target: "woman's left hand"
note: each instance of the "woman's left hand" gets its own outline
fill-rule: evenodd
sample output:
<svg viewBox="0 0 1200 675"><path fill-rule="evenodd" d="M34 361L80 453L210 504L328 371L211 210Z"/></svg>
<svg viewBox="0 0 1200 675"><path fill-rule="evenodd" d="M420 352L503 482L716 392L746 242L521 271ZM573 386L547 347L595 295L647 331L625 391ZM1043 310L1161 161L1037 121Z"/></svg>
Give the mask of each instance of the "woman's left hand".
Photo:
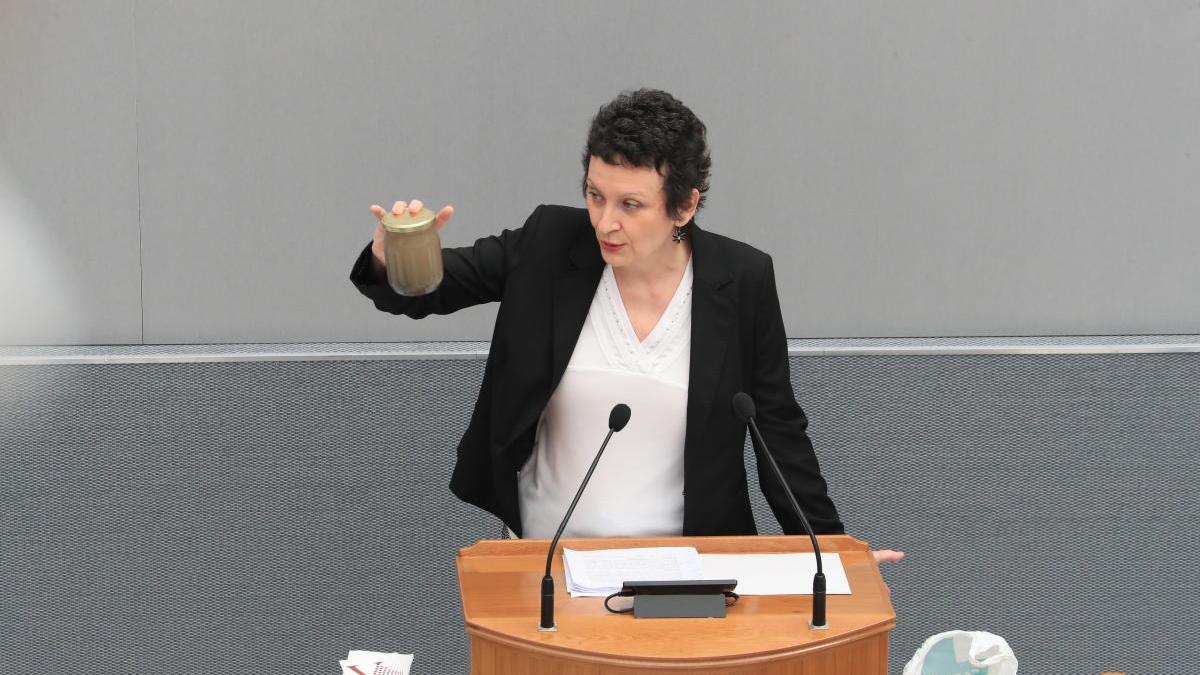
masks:
<svg viewBox="0 0 1200 675"><path fill-rule="evenodd" d="M905 552L887 549L881 550L872 550L871 552L877 564L890 563L900 562L905 556ZM889 586L885 582L884 587L889 597L891 596L891 591Z"/></svg>
<svg viewBox="0 0 1200 675"><path fill-rule="evenodd" d="M877 564L898 562L904 559L905 552L887 549L871 551Z"/></svg>

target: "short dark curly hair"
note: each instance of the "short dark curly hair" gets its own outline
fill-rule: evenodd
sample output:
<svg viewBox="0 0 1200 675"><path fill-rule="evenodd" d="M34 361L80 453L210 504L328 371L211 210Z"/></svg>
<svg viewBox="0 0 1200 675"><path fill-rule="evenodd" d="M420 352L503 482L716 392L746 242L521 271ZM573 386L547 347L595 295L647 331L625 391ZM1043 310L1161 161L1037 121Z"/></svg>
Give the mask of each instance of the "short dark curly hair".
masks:
<svg viewBox="0 0 1200 675"><path fill-rule="evenodd" d="M698 209L704 205L705 195L709 188L710 156L706 140L706 127L683 103L665 91L644 88L633 91L625 91L599 109L592 121L582 159L584 169L583 190L586 195L586 181L590 158L595 156L610 164L653 168L663 177L667 214L675 220L690 203L692 189L697 189L700 194Z"/></svg>

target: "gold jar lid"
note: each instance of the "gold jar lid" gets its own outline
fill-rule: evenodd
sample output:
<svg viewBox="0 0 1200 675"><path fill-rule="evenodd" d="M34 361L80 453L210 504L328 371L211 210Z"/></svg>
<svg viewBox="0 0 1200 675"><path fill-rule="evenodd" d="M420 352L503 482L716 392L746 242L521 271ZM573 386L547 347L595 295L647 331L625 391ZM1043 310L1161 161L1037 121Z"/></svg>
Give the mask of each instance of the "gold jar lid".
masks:
<svg viewBox="0 0 1200 675"><path fill-rule="evenodd" d="M434 213L427 208L422 208L418 213L414 215L406 209L402 215L397 216L390 212L384 215L381 221L385 229L390 232L401 233L414 232L432 227L436 217Z"/></svg>

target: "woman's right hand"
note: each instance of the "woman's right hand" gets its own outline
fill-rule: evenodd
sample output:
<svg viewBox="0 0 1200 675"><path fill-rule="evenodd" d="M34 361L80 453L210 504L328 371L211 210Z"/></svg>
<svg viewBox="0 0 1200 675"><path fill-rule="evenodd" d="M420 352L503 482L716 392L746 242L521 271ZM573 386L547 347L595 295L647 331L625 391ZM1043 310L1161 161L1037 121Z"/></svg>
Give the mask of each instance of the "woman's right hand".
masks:
<svg viewBox="0 0 1200 675"><path fill-rule="evenodd" d="M376 204L369 208L378 221L372 244L372 253L377 263L383 268L386 264L384 245L385 231L381 221L387 212L380 206ZM395 215L402 215L406 209L413 215L417 214L424 206L422 202L414 199L410 202L396 201L392 208L391 213ZM435 227L440 230L443 225L452 217L454 210L452 206L446 205L435 215Z"/></svg>

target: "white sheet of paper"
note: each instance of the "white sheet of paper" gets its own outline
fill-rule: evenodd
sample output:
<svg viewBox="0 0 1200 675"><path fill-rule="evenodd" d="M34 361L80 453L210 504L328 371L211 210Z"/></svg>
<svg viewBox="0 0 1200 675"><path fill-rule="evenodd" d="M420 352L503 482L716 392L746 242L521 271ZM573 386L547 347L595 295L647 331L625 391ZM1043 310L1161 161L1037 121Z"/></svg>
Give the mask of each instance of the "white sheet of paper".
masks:
<svg viewBox="0 0 1200 675"><path fill-rule="evenodd" d="M564 565L568 589L573 597L604 596L619 591L625 581L691 580L705 578L696 549L689 547L646 547L639 548L580 551L564 548Z"/></svg>
<svg viewBox="0 0 1200 675"><path fill-rule="evenodd" d="M814 553L793 553L789 554L702 554L698 556L706 579L735 579L739 582L734 591L740 595L810 595L812 591L812 580L816 570L816 562ZM822 560L827 586L827 595L852 594L838 553L822 553Z"/></svg>
<svg viewBox="0 0 1200 675"><path fill-rule="evenodd" d="M363 650L350 650L346 659L339 661L344 674L355 675L409 675L413 659L413 654L386 653Z"/></svg>

